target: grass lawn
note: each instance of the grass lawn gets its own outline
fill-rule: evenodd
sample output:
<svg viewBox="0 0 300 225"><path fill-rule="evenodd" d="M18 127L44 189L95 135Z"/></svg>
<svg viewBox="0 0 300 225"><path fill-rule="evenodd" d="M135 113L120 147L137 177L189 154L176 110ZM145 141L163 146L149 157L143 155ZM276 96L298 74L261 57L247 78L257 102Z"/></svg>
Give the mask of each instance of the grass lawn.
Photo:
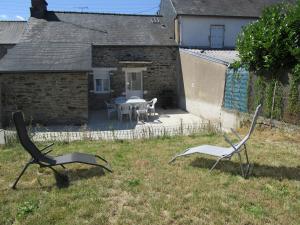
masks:
<svg viewBox="0 0 300 225"><path fill-rule="evenodd" d="M212 174L208 171L214 162L212 158L204 157L199 155L180 159L171 165L166 164L172 156L188 147L203 144L210 144L228 146L220 135L200 135L149 140L105 142L77 142L69 144L55 144L53 154L59 154L76 151L99 154L104 157L111 163L114 173L103 173L102 169L79 165L69 165L67 172L70 178L70 185L66 188L58 188L52 171L48 169L40 169L36 166L31 166L20 180L17 191L12 190L8 187L14 180L28 159L28 155L21 148L18 144L8 148L0 149L0 224L73 224L140 224L176 224L181 225L198 224L279 224L300 225L300 136L267 131L256 131L248 146L250 158L254 165L253 175L247 181L240 176L239 165L236 157L231 161L221 163Z"/></svg>

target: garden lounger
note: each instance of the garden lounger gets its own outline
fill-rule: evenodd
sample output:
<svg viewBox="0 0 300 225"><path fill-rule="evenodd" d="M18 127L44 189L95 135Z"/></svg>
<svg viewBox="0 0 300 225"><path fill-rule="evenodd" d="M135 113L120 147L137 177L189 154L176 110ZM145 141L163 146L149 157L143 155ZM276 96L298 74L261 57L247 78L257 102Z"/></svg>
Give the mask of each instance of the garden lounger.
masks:
<svg viewBox="0 0 300 225"><path fill-rule="evenodd" d="M112 172L108 163L106 160L99 156L81 153L73 153L55 157L47 156L52 150L45 151L54 144L49 145L40 151L36 146L30 139L28 135L23 116L22 112L15 112L13 115L13 119L17 132L20 142L23 147L32 157L25 166L11 188L15 189L18 182L21 177L27 169L29 165L34 164L38 164L42 168L49 168L54 171L54 173L59 176L63 178L65 176L61 174L56 170L52 167L60 166L65 169L64 165L74 163L79 163L96 166L103 168L108 171ZM98 158L107 164L104 166L97 163Z"/></svg>
<svg viewBox="0 0 300 225"><path fill-rule="evenodd" d="M234 144L230 141L226 135L224 135L225 140L232 146L228 148L206 145L196 147L188 149L182 153L175 156L169 163L171 163L175 161L178 157L186 156L197 153L210 155L211 156L217 157L217 160L210 170L211 171L215 168L218 163L223 159L227 159L230 160L234 154L237 154L239 158L242 175L245 178L247 178L249 174L250 170L250 166L246 145L246 143L250 137L255 127L258 116L260 112L261 106L260 104L256 109L250 129L247 135L242 139L237 133L237 132L232 129L231 128L232 131L237 137L240 141L238 144ZM246 168L245 170L242 162L241 151L244 150L246 159Z"/></svg>

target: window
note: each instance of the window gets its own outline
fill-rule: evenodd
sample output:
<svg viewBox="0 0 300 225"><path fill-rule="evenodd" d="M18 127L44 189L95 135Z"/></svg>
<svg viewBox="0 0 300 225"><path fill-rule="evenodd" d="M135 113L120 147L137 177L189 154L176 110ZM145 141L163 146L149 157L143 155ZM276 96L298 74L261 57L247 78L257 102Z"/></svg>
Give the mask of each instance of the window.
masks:
<svg viewBox="0 0 300 225"><path fill-rule="evenodd" d="M109 79L100 79L96 78L95 81L95 92L98 93L102 93L109 92L110 90L110 84Z"/></svg>
<svg viewBox="0 0 300 225"><path fill-rule="evenodd" d="M108 68L96 68L98 69L94 69L93 78L94 76L94 93L109 93L111 89L110 84L110 72L116 69Z"/></svg>

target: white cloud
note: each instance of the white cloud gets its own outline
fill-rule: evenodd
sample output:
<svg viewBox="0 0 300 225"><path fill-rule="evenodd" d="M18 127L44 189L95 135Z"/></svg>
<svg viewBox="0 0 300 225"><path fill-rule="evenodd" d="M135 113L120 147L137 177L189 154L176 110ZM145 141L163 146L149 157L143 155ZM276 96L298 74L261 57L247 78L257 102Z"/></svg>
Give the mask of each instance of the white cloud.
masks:
<svg viewBox="0 0 300 225"><path fill-rule="evenodd" d="M3 14L1 16L0 14L0 19L8 19L8 16Z"/></svg>
<svg viewBox="0 0 300 225"><path fill-rule="evenodd" d="M17 19L23 21L25 21L25 18L21 16L17 15L16 18Z"/></svg>

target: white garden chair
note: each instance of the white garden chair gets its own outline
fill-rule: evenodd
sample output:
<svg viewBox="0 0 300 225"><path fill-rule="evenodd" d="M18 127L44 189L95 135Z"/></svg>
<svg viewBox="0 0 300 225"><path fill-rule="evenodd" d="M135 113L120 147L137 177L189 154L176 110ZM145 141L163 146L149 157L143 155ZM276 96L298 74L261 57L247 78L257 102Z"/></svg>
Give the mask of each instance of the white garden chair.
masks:
<svg viewBox="0 0 300 225"><path fill-rule="evenodd" d="M158 101L157 98L153 98L152 100L147 102L148 104L147 108L148 106L148 111L150 115L155 115L156 111L155 110L155 105L157 102Z"/></svg>
<svg viewBox="0 0 300 225"><path fill-rule="evenodd" d="M142 99L138 96L132 96L128 99Z"/></svg>
<svg viewBox="0 0 300 225"><path fill-rule="evenodd" d="M148 122L148 103L146 102L144 103L140 103L136 105L136 113L137 117L137 121L138 123L143 116L144 119L145 117Z"/></svg>
<svg viewBox="0 0 300 225"><path fill-rule="evenodd" d="M220 147L208 145L204 145L187 149L184 152L177 155L168 163L170 163L174 162L178 157L181 157L190 155L198 153L212 156L217 157L217 160L210 170L211 172L221 160L226 159L231 160L234 154L237 154L239 158L241 171L244 178L247 178L249 174L250 170L250 166L246 145L246 143L254 130L257 120L259 114L261 110L261 105L259 105L256 109L250 129L248 133L243 139L239 136L237 132L232 129L233 132L237 137L240 141L238 144L234 144L230 141L226 135L224 135L225 140L232 146L227 148L223 147ZM242 161L241 152L244 150L245 155L246 159L246 169L245 169Z"/></svg>
<svg viewBox="0 0 300 225"><path fill-rule="evenodd" d="M130 121L132 121L132 105L130 104L124 103L119 105L119 111L118 109L119 115L119 120L121 121L123 120L123 116L126 115L128 115Z"/></svg>
<svg viewBox="0 0 300 225"><path fill-rule="evenodd" d="M111 120L111 115L115 113L117 113L117 108L115 104L112 104L105 101L107 114L109 120L110 118Z"/></svg>

